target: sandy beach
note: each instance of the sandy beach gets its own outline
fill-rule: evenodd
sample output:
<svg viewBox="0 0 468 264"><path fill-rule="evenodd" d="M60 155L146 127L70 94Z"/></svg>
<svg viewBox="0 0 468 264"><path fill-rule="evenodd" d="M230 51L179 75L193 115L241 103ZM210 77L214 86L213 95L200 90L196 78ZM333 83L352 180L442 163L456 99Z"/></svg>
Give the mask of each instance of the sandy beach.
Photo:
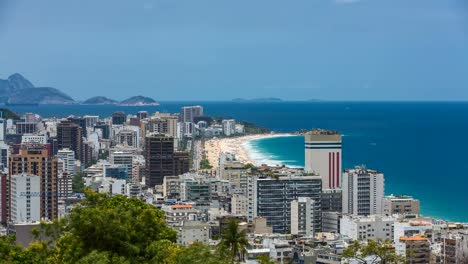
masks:
<svg viewBox="0 0 468 264"><path fill-rule="evenodd" d="M230 153L235 154L237 160L244 163L251 163L258 166L261 165L252 158L246 145L249 141L266 138L275 137L290 136L293 134L281 133L276 134L263 134L249 135L237 137L227 138L216 138L205 141L205 153L209 162L213 167L213 169L218 168L219 164L219 158L221 153Z"/></svg>

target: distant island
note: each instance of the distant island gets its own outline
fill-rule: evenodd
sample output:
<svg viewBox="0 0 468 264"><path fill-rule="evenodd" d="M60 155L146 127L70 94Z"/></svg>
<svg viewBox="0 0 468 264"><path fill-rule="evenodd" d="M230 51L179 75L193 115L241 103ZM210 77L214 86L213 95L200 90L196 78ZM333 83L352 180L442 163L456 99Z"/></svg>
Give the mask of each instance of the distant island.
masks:
<svg viewBox="0 0 468 264"><path fill-rule="evenodd" d="M119 103L116 100L110 99L106 97L102 96L98 96L87 99L83 102L82 103L82 104L89 105L114 105Z"/></svg>
<svg viewBox="0 0 468 264"><path fill-rule="evenodd" d="M120 102L117 101L103 96L98 96L90 98L81 103L84 105L109 105L130 106L156 106L160 104L153 99L148 97L145 97L140 95L138 96L134 96L124 100Z"/></svg>
<svg viewBox="0 0 468 264"><path fill-rule="evenodd" d="M119 105L122 106L156 106L160 104L153 99L148 97L140 96L142 95L138 96L134 96L120 102Z"/></svg>
<svg viewBox="0 0 468 264"><path fill-rule="evenodd" d="M254 99L237 98L236 98L231 101L238 102L282 102L283 100L279 98L269 97L271 98L252 98Z"/></svg>
<svg viewBox="0 0 468 264"><path fill-rule="evenodd" d="M14 73L6 79L0 79L0 104L11 105L28 105L51 104L81 104L76 101L70 96L55 88L49 87L35 87L32 83L19 73ZM81 103L85 105L109 105L132 106L154 106L160 104L153 99L139 95L131 97L120 102L103 96L96 96L88 99Z"/></svg>
<svg viewBox="0 0 468 264"><path fill-rule="evenodd" d="M6 80L0 79L0 102L9 105L38 104L72 104L76 103L71 97L55 88L49 87L36 87L28 80L18 73L16 73L10 76Z"/></svg>

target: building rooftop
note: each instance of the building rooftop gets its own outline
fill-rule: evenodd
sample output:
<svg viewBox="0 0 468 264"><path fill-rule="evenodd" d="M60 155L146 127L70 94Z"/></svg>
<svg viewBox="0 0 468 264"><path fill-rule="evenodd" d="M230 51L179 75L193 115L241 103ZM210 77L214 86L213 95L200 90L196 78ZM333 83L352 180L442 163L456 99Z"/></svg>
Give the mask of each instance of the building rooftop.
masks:
<svg viewBox="0 0 468 264"><path fill-rule="evenodd" d="M174 205L170 207L173 209L191 209L193 206L190 204L185 204L183 205Z"/></svg>
<svg viewBox="0 0 468 264"><path fill-rule="evenodd" d="M307 134L318 135L339 135L339 133L338 131L322 129L318 128L315 128L308 132L307 133Z"/></svg>
<svg viewBox="0 0 468 264"><path fill-rule="evenodd" d="M404 236L400 237L400 241L428 241L428 238L426 236L418 235L414 235L416 236L406 237Z"/></svg>

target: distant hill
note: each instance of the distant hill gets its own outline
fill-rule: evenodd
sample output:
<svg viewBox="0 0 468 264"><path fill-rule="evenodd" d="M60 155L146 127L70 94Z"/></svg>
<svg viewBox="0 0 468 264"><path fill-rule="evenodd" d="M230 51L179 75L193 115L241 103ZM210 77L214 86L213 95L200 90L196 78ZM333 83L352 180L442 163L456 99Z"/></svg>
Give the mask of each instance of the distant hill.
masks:
<svg viewBox="0 0 468 264"><path fill-rule="evenodd" d="M0 118L8 119L19 120L20 118L20 116L14 112L6 108L0 108Z"/></svg>
<svg viewBox="0 0 468 264"><path fill-rule="evenodd" d="M49 87L36 87L28 80L18 73L14 73L5 80L0 79L0 103L15 104L71 104L76 102L71 97L55 88Z"/></svg>
<svg viewBox="0 0 468 264"><path fill-rule="evenodd" d="M238 98L233 99L232 101L239 102L282 102L283 100L279 98L269 97L271 98L256 98L252 99Z"/></svg>
<svg viewBox="0 0 468 264"><path fill-rule="evenodd" d="M108 97L101 96L97 96L88 99L83 102L83 104L94 105L108 105L117 104L118 102L112 99L106 98Z"/></svg>
<svg viewBox="0 0 468 264"><path fill-rule="evenodd" d="M140 96L134 96L120 102L119 105L124 106L153 106L158 105L160 104L153 99L148 97Z"/></svg>

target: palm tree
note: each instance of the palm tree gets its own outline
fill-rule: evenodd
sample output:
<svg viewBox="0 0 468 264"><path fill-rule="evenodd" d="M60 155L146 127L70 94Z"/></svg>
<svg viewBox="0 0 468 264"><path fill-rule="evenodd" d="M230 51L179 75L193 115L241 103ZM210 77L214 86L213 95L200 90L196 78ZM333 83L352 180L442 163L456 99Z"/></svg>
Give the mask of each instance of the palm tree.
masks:
<svg viewBox="0 0 468 264"><path fill-rule="evenodd" d="M249 245L248 241L246 237L246 231L244 230L240 231L238 225L238 221L234 219L230 219L228 224L221 236L220 246L224 248L229 250L229 252L231 259L232 264L236 259L240 261L243 257L246 250L245 247Z"/></svg>

